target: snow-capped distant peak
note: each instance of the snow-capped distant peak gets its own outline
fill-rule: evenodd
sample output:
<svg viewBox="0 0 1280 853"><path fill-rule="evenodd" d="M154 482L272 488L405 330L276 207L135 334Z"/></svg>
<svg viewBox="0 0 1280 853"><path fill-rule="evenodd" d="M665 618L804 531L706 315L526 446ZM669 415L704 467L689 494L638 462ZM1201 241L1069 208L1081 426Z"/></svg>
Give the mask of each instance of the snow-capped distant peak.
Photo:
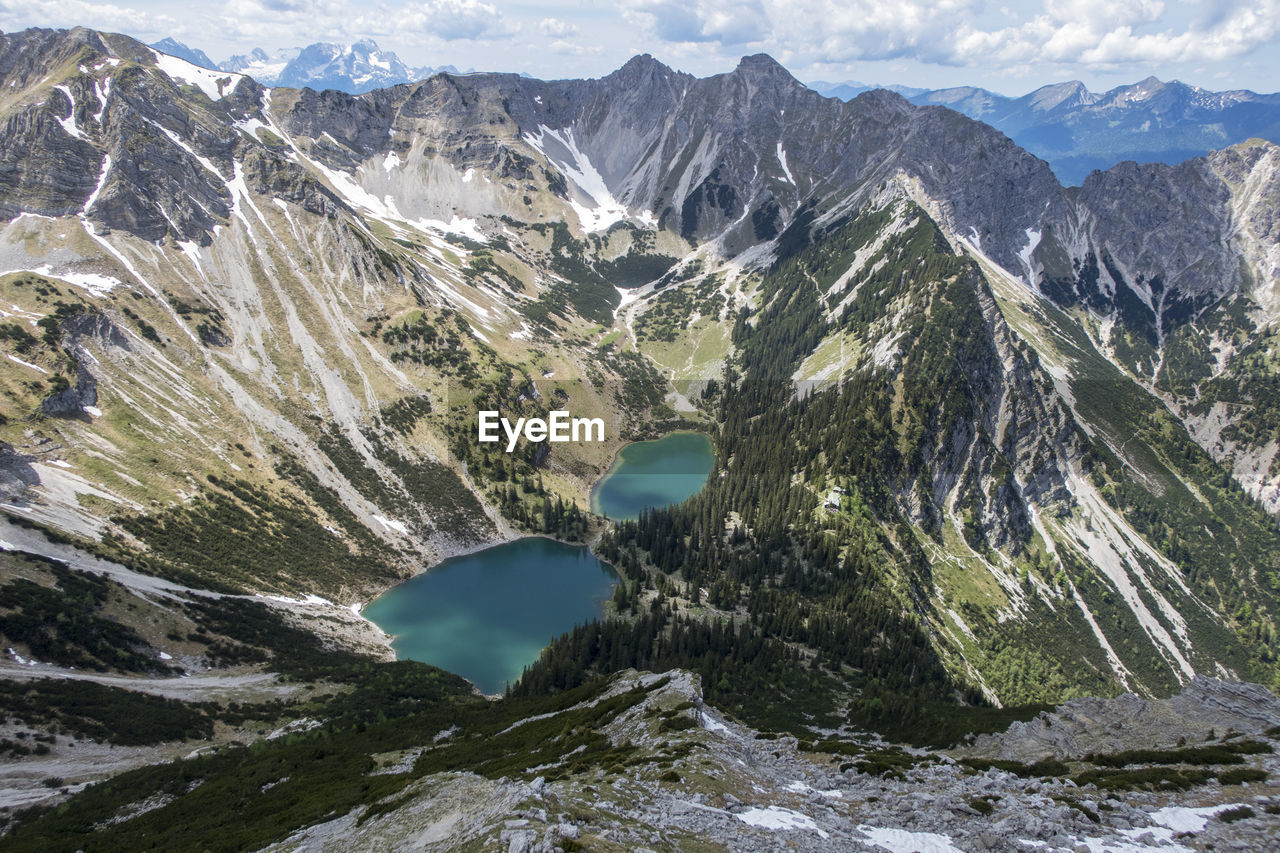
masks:
<svg viewBox="0 0 1280 853"><path fill-rule="evenodd" d="M271 82L276 85L317 89L336 89L352 93L359 93L418 80L430 74L431 68L414 69L404 64L393 52L381 50L373 39L363 39L352 44L316 43L302 49L278 71Z"/></svg>

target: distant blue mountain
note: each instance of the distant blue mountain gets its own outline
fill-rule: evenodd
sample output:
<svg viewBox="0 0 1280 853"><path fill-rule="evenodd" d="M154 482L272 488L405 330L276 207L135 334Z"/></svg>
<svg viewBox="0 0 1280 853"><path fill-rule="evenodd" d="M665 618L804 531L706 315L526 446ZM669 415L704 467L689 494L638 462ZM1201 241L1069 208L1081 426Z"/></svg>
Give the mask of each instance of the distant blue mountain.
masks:
<svg viewBox="0 0 1280 853"><path fill-rule="evenodd" d="M222 70L203 51L188 46L170 37L149 45L154 49L166 54L182 59L198 66L213 70Z"/></svg>
<svg viewBox="0 0 1280 853"><path fill-rule="evenodd" d="M1064 184L1079 185L1094 169L1105 169L1124 161L1176 163L1256 137L1280 143L1280 94L1260 94L1245 90L1214 92L1175 81L1166 83L1151 77L1134 84L1117 87L1104 93L1092 93L1079 81L1047 85L1020 97L1009 97L976 87L906 91L904 87L890 87L917 105L942 105L996 127L1028 151L1047 161ZM814 91L848 100L871 87L858 83L813 83Z"/></svg>
<svg viewBox="0 0 1280 853"><path fill-rule="evenodd" d="M847 81L836 83L821 81L815 81L807 84L809 88L825 96L838 98L847 101L864 92L876 89L884 89L895 92L909 99L915 96L932 91L927 89L893 84L877 85L867 84L855 81Z"/></svg>

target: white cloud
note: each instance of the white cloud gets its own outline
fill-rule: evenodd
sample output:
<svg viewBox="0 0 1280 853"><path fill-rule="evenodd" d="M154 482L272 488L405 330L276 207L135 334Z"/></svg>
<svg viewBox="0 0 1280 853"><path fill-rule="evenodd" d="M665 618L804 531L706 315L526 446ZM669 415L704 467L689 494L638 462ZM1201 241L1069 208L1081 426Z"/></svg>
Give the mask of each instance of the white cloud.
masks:
<svg viewBox="0 0 1280 853"><path fill-rule="evenodd" d="M539 24L539 28L543 34L549 37L562 38L575 35L580 31L577 26L556 18L544 18Z"/></svg>
<svg viewBox="0 0 1280 853"><path fill-rule="evenodd" d="M1178 2L1174 10L1161 0L1040 0L1019 6L991 9L985 0L898 0L748 0L742 3L715 0L621 0L620 9L625 18L670 44L714 42L726 47L754 43L800 64L907 59L952 66L1059 64L1114 67L1130 64L1216 62L1239 58L1275 40L1280 31L1280 0L1220 0L1206 9L1195 2Z"/></svg>
<svg viewBox="0 0 1280 853"><path fill-rule="evenodd" d="M105 31L143 32L150 33L167 32L178 25L170 15L145 13L133 8L107 3L96 3L85 0L0 0L0 29L11 30L30 26L63 27L83 26Z"/></svg>
<svg viewBox="0 0 1280 853"><path fill-rule="evenodd" d="M770 17L765 7L766 0L657 0L629 0L621 5L625 19L647 29L665 41L675 43L696 43L717 42L723 45L740 45L761 42L770 32Z"/></svg>
<svg viewBox="0 0 1280 853"><path fill-rule="evenodd" d="M604 49L599 45L586 45L562 39L556 39L551 42L549 46L550 51L561 56L572 57L599 56L604 53ZM531 51L539 48L534 45L529 45Z"/></svg>
<svg viewBox="0 0 1280 853"><path fill-rule="evenodd" d="M1206 82L1224 69L1238 83L1272 91L1280 54L1280 0L793 0L612 0L613 14L588 13L577 4L539 0L517 4L485 0L228 0L202 4L191 0L0 0L0 29L11 31L30 26L84 26L128 33L150 41L170 35L219 57L260 45L270 50L322 41L346 43L371 36L409 61L486 68L520 68L549 76L605 74L632 52L652 52L700 74L724 70L743 54L767 51L795 71L810 76L845 75L938 85L956 76L938 67L968 69L959 78L988 85L1017 77L1061 78L1068 75L1086 78L1189 74Z"/></svg>
<svg viewBox="0 0 1280 853"><path fill-rule="evenodd" d="M354 19L343 0L229 0L220 9L205 8L193 13L175 35L188 34L199 47L207 27L215 27L221 37L242 43L270 47L305 44L316 41L343 42L355 40L348 35ZM217 15L216 22L200 19L204 10Z"/></svg>
<svg viewBox="0 0 1280 853"><path fill-rule="evenodd" d="M414 30L445 41L498 39L513 35L520 29L518 24L507 22L495 5L479 0L426 0L426 2L412 4L396 14L394 24L398 31Z"/></svg>
<svg viewBox="0 0 1280 853"><path fill-rule="evenodd" d="M995 59L1011 62L1035 60L1096 66L1116 66L1135 63L1182 63L1231 60L1242 56L1274 40L1280 31L1280 4L1276 0L1220 5L1212 19L1194 22L1180 29L1164 24L1165 10L1163 4L1149 0L1129 0L1125 2L1099 2L1095 0L1075 0L1063 7L1055 7L1023 23L987 33L965 25L957 33L949 59L956 64L974 64Z"/></svg>

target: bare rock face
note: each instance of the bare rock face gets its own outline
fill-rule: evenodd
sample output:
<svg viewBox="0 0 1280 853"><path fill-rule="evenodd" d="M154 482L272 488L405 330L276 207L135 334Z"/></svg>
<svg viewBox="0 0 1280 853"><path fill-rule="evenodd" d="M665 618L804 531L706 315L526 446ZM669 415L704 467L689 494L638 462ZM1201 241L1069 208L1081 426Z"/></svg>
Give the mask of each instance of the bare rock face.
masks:
<svg viewBox="0 0 1280 853"><path fill-rule="evenodd" d="M1085 304L1158 344L1168 331L1191 320L1244 283L1232 237L1241 227L1231 201L1244 190L1231 155L1174 166L1125 164L1091 175L1081 189L1063 190L1047 165L995 130L943 107L917 107L887 90L867 92L847 103L817 95L765 54L747 57L732 72L698 80L642 55L600 80L540 81L508 74L438 75L424 81L353 95L338 91L280 90L273 100L250 78L232 77L215 100L158 71L152 51L130 40L86 31L32 31L0 37L0 77L22 96L0 133L0 216L85 214L91 221L154 241L166 236L201 243L230 216L238 168L262 188L321 212L341 204L285 155L279 141L244 129L268 123L267 109L307 155L329 168L352 172L375 157L418 155L511 178L510 192L568 193L549 158L597 174L614 200L694 242L718 241L731 254L859 206L892 181L904 181L949 234L969 239L1002 267L1024 275L1063 305ZM28 69L74 63L79 72L52 89ZM455 212L462 217L499 212L503 206L460 197ZM1255 215L1251 228L1265 251L1275 236ZM562 152L547 130L576 149Z"/></svg>
<svg viewBox="0 0 1280 853"><path fill-rule="evenodd" d="M29 460L8 444L0 442L0 497L9 502L21 497L28 487L40 483L39 476L31 466Z"/></svg>
<svg viewBox="0 0 1280 853"><path fill-rule="evenodd" d="M74 385L50 395L43 400L40 407L41 413L49 416L88 419L84 412L85 407L96 405L98 399L97 384L94 378L87 370L80 368Z"/></svg>
<svg viewBox="0 0 1280 853"><path fill-rule="evenodd" d="M884 89L865 93L847 103L821 97L795 80L770 57L746 57L733 72L702 79L674 71L646 55L599 80L540 81L502 74L449 75L354 97L335 92L302 92L281 116L292 134L315 141L310 154L333 168L350 169L379 153L412 151L417 145L464 168L544 155L527 144L548 130L568 135L578 151L556 153L576 169L582 156L618 201L635 211L650 211L663 226L697 243L718 240L729 253L737 252L829 214L854 210L890 182L903 179L948 233L969 239L997 263L1039 285L1061 305L1088 305L1157 344L1168 331L1194 318L1243 283L1232 238L1239 226L1233 216L1229 158L1191 160L1180 166L1124 164L1092 175L1082 188L1065 190L1045 164L990 127L942 107L917 107Z"/></svg>
<svg viewBox="0 0 1280 853"><path fill-rule="evenodd" d="M1088 753L1108 753L1131 749L1172 746L1180 740L1191 743L1222 736L1229 731L1255 735L1280 725L1280 699L1261 685L1199 676L1185 686L1180 693L1165 699L1146 699L1128 693L1113 699L1084 698L1072 700L1027 722L1013 724L1004 734L979 736L967 752L984 757L1032 762L1045 758L1079 758Z"/></svg>
<svg viewBox="0 0 1280 853"><path fill-rule="evenodd" d="M273 146L237 127L237 123L261 121L264 90L251 79L231 74L220 80L216 99L186 78L170 78L158 65L155 53L129 39L78 30L57 32L34 30L0 37L0 76L18 101L0 129L0 218L10 219L24 212L48 216L80 215L104 231L120 229L154 243L165 238L208 245L213 229L226 225L235 204L234 191L240 171L249 172L255 190L269 189L316 212L332 211L337 200ZM63 82L50 86L43 74L32 79L29 68L67 68L73 69Z"/></svg>

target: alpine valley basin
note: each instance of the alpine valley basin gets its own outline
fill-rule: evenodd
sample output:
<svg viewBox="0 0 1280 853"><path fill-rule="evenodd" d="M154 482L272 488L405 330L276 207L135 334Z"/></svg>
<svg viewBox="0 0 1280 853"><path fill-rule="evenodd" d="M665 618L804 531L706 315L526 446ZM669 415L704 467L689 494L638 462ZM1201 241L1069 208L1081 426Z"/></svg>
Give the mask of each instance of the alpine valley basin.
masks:
<svg viewBox="0 0 1280 853"><path fill-rule="evenodd" d="M542 537L525 537L466 555L454 557L389 590L366 607L362 614L393 638L392 645L398 657L427 663L464 676L486 694L500 693L520 676L553 637L602 615L619 576L585 547ZM592 510L616 519L635 518L643 508L679 502L700 491L715 463L710 440L700 433L675 433L658 440L632 443L621 449L617 461L592 492Z"/></svg>

